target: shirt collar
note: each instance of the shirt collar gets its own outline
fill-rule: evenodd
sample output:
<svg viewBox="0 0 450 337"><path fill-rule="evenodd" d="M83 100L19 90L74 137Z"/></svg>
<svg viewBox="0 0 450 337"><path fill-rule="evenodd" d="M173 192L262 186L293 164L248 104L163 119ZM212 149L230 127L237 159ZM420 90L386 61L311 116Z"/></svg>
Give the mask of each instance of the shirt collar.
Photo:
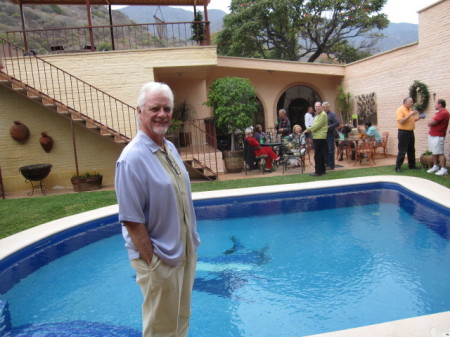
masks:
<svg viewBox="0 0 450 337"><path fill-rule="evenodd" d="M141 141L154 153L161 149L157 143L156 143L147 135L141 130L138 130L136 137L140 141ZM167 148L167 142L165 138L164 139L164 147Z"/></svg>

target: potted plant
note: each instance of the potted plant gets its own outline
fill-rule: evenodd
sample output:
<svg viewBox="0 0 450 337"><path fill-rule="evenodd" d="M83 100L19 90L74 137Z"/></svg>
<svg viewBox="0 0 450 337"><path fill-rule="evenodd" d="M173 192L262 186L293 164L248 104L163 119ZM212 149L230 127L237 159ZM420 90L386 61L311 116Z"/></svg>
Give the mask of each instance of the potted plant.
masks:
<svg viewBox="0 0 450 337"><path fill-rule="evenodd" d="M420 162L424 168L429 168L433 167L433 156L431 151L427 150L420 156Z"/></svg>
<svg viewBox="0 0 450 337"><path fill-rule="evenodd" d="M241 172L244 166L243 151L237 149L235 139L236 131L243 131L252 124L254 114L257 110L257 104L256 91L249 79L234 77L224 77L215 80L209 87L208 100L205 104L213 109L213 114L215 118L216 127L231 135L231 147L229 151L223 151L223 155L227 172L234 173Z"/></svg>
<svg viewBox="0 0 450 337"><path fill-rule="evenodd" d="M178 134L180 147L186 147L191 145L192 141L192 135L190 129L190 125L185 122L191 121L195 119L195 110L190 104L184 101L176 105L173 109L172 120L176 120L180 125L178 132Z"/></svg>
<svg viewBox="0 0 450 337"><path fill-rule="evenodd" d="M167 134L165 136L166 139L170 141L174 144L176 148L180 148L179 134L181 130L183 125L183 121L176 119L172 118Z"/></svg>
<svg viewBox="0 0 450 337"><path fill-rule="evenodd" d="M74 191L78 192L96 190L102 188L102 180L103 176L98 172L87 171L82 173L73 175L71 179L71 182L73 186Z"/></svg>
<svg viewBox="0 0 450 337"><path fill-rule="evenodd" d="M350 116L350 112L352 107L352 97L350 92L345 93L343 86L339 86L338 91L337 102L338 100L338 107L341 113L342 121L344 121L344 123L350 122L351 118L354 116Z"/></svg>
<svg viewBox="0 0 450 337"><path fill-rule="evenodd" d="M203 21L203 15L201 11L199 11L194 14L194 23L192 23L191 27L192 31L192 35L191 39L195 41L198 45L203 45L205 40L205 27Z"/></svg>

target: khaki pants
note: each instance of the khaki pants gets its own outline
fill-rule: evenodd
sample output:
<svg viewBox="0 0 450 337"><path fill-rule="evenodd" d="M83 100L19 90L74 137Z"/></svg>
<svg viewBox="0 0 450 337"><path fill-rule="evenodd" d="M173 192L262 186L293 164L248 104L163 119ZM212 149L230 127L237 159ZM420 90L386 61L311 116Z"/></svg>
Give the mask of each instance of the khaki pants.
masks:
<svg viewBox="0 0 450 337"><path fill-rule="evenodd" d="M143 337L183 337L187 336L189 325L191 298L193 284L195 275L196 259L194 257L175 267L169 265L164 262L154 253L150 267L141 259L132 260L131 264L137 273L136 281L140 287L143 295L144 300L142 306Z"/></svg>

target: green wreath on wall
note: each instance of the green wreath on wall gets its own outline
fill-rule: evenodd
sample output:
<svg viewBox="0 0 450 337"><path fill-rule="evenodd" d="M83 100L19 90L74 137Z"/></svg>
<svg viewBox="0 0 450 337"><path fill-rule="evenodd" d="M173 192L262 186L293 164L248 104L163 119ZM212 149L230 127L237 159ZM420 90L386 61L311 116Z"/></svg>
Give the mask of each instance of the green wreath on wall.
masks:
<svg viewBox="0 0 450 337"><path fill-rule="evenodd" d="M409 96L413 99L414 105L414 109L422 113L424 112L428 105L430 96L429 93L427 85L422 82L415 80L414 82L409 89Z"/></svg>

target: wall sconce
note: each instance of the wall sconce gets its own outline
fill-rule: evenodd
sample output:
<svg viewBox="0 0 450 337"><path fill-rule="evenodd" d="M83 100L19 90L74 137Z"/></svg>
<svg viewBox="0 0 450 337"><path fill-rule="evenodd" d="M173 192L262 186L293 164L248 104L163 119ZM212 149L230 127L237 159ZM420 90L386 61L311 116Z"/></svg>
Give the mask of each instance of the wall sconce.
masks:
<svg viewBox="0 0 450 337"><path fill-rule="evenodd" d="M436 99L436 93L433 93L433 101L437 100Z"/></svg>

